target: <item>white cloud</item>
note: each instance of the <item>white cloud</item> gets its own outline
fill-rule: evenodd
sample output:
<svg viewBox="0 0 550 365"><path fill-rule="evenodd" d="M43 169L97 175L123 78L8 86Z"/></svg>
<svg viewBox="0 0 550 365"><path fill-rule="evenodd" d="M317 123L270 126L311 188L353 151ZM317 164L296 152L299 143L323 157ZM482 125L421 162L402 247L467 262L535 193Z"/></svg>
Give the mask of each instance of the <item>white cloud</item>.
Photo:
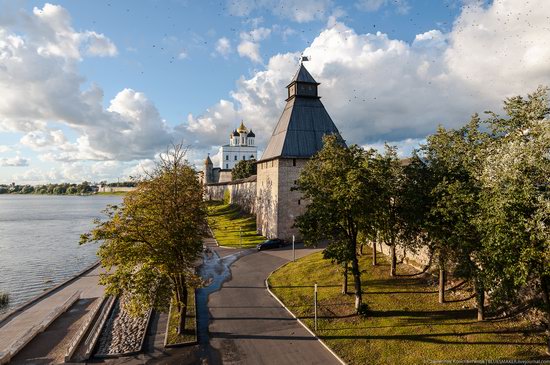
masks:
<svg viewBox="0 0 550 365"><path fill-rule="evenodd" d="M24 167L29 165L29 160L28 158L24 158L18 155L17 156L10 158L4 158L0 159L0 166L5 167Z"/></svg>
<svg viewBox="0 0 550 365"><path fill-rule="evenodd" d="M396 12L400 14L406 14L410 11L410 6L407 0L360 0L356 3L356 7L360 10L370 12L374 12L379 10L383 7L388 6L395 6Z"/></svg>
<svg viewBox="0 0 550 365"><path fill-rule="evenodd" d="M0 131L13 131L26 133L21 140L22 144L42 152L41 159L66 161L115 159L128 160L150 157L174 138L155 106L143 93L128 89L121 90L111 101L107 110L103 106L104 99L103 90L95 84L85 90L81 89L85 79L78 73L78 64L83 55L108 56L116 54L116 47L103 35L92 31L74 32L68 12L63 7L46 4L42 9L34 8L33 14L24 14L25 22L21 32L16 33L6 25L0 25ZM74 141L67 141L62 131L51 131L51 122L61 123L79 135Z"/></svg>
<svg viewBox="0 0 550 365"><path fill-rule="evenodd" d="M240 56L242 57L246 57L253 61L254 62L258 63L262 63L263 62L262 58L260 54L259 44L251 41L245 40L244 40L239 44L237 49Z"/></svg>
<svg viewBox="0 0 550 365"><path fill-rule="evenodd" d="M259 42L269 37L271 33L271 29L260 27L248 32L241 32L240 35L241 41L237 48L238 53L242 57L246 57L254 62L262 64L263 60L260 54L260 46Z"/></svg>
<svg viewBox="0 0 550 365"><path fill-rule="evenodd" d="M229 39L225 37L223 37L217 40L215 50L216 48L216 52L225 57L230 53L231 53L231 43Z"/></svg>
<svg viewBox="0 0 550 365"><path fill-rule="evenodd" d="M254 12L260 10L267 10L280 17L286 19L301 23L324 18L332 6L332 0L227 0L229 11L231 15L242 16L248 16Z"/></svg>
<svg viewBox="0 0 550 365"><path fill-rule="evenodd" d="M336 22L320 33L303 53L313 58L306 66L313 76L321 83L319 91L325 106L348 143L375 144L387 140L409 150L440 124L450 127L462 125L473 113L491 109L499 112L504 97L532 92L539 84L550 85L550 29L547 24L550 11L543 0L522 3L499 0L488 6L474 5L466 6L448 34L435 29L417 35L412 43L390 38L385 33L359 34L342 23ZM267 142L282 111L286 96L285 87L297 69L298 52L272 56L264 70L256 72L251 78L240 78L230 100L216 104L187 124L187 131L194 139L208 141L207 146L226 143L226 135L241 119L256 132L256 142L261 145ZM197 120L205 123L204 128L198 128Z"/></svg>
<svg viewBox="0 0 550 365"><path fill-rule="evenodd" d="M0 145L0 153L3 153L12 151L12 148L8 146L2 145Z"/></svg>
<svg viewBox="0 0 550 365"><path fill-rule="evenodd" d="M178 55L178 59L180 60L184 60L184 59L188 58L188 54L185 50L181 50Z"/></svg>
<svg viewBox="0 0 550 365"><path fill-rule="evenodd" d="M116 47L113 42L103 35L92 31L85 32L85 41L87 44L86 51L87 55L94 56L105 57L109 56L110 57L116 56L118 52Z"/></svg>

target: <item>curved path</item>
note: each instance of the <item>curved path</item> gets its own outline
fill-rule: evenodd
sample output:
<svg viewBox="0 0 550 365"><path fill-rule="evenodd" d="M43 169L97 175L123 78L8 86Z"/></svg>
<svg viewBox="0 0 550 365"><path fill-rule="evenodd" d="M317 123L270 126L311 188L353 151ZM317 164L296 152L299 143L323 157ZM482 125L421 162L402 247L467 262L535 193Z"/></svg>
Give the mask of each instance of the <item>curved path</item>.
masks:
<svg viewBox="0 0 550 365"><path fill-rule="evenodd" d="M210 316L209 332L210 340L207 363L212 364L339 364L341 363L307 331L270 295L265 286L265 280L271 272L292 259L292 250L288 248L250 253L239 258L230 266L231 278L223 284L222 289L209 295L208 305ZM320 250L318 249L296 249L296 258L301 257ZM221 256L228 255L227 250L214 248Z"/></svg>

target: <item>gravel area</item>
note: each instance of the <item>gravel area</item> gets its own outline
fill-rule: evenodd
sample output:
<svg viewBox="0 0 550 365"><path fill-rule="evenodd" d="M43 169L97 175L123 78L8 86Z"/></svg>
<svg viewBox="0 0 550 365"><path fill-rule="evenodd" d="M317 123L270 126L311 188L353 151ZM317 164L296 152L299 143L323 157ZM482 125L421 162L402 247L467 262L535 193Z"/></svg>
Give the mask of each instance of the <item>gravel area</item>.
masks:
<svg viewBox="0 0 550 365"><path fill-rule="evenodd" d="M141 340L146 330L147 318L147 313L142 316L134 317L124 310L119 299L114 305L110 316L106 323L102 333L99 339L96 355L122 354L130 352L140 351Z"/></svg>

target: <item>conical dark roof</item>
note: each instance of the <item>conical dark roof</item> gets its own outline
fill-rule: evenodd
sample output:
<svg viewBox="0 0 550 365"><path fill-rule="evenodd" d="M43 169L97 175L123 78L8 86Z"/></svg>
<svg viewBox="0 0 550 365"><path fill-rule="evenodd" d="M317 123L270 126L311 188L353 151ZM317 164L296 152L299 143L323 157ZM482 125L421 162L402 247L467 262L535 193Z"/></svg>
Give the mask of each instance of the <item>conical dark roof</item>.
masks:
<svg viewBox="0 0 550 365"><path fill-rule="evenodd" d="M251 129L247 136L250 137L255 137L255 135Z"/></svg>
<svg viewBox="0 0 550 365"><path fill-rule="evenodd" d="M289 99L272 135L265 151L260 161L283 157L284 158L309 158L321 149L323 144L322 139L324 135L331 134L336 134L341 138L340 133L319 98L313 98L298 95ZM315 81L302 64L295 79L307 77L311 80Z"/></svg>
<svg viewBox="0 0 550 365"><path fill-rule="evenodd" d="M213 164L211 158L210 160L210 156L208 155L205 161L205 165L211 165Z"/></svg>
<svg viewBox="0 0 550 365"><path fill-rule="evenodd" d="M301 82L319 84L316 81L307 70L303 64L301 64L300 67L289 84L289 85L293 83L294 82Z"/></svg>

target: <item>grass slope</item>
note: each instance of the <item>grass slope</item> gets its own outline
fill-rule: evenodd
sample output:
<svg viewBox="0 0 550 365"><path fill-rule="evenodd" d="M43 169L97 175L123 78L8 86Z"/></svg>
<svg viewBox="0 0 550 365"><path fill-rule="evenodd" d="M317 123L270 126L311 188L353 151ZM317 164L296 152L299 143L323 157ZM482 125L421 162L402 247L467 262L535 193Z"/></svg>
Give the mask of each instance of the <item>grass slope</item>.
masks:
<svg viewBox="0 0 550 365"><path fill-rule="evenodd" d="M445 360L477 360L518 359L550 359L544 356L544 338L542 333L529 330L527 323L516 320L477 322L473 300L467 292L449 293L448 298L453 302L438 304L437 288L430 278L411 276L389 277L389 259L379 253L379 266L372 267L370 255L362 256L360 262L364 295L363 299L371 310L366 318L355 315L353 308L354 296L341 294L342 273L337 266L322 258L322 253L316 253L286 265L274 273L269 280L273 291L308 327L313 328L313 284L318 283L319 318L317 334L349 364L419 364ZM410 267L401 263L398 267L398 274L403 275L416 272ZM353 291L352 277L349 273L349 291Z"/></svg>
<svg viewBox="0 0 550 365"><path fill-rule="evenodd" d="M177 324L180 316L178 312L176 307L173 307L169 317L168 324L168 335L167 344L176 344L196 341L196 321L195 298L195 289L190 288L187 302L188 304L185 327L184 333L181 335L177 335Z"/></svg>
<svg viewBox="0 0 550 365"><path fill-rule="evenodd" d="M257 234L256 228L256 221L255 216L244 212L236 205L230 205L217 201L210 201L208 204L208 221L216 239L221 246L240 247L241 235L240 229L242 229L242 247L253 247L267 238Z"/></svg>

